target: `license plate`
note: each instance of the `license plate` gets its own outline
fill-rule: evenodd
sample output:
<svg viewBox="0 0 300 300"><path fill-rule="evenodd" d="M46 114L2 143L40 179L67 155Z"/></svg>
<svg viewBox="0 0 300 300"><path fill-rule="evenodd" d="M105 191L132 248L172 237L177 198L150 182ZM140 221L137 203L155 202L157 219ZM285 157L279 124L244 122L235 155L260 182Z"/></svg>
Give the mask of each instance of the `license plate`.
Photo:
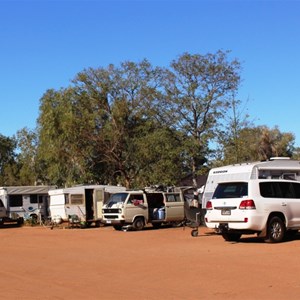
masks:
<svg viewBox="0 0 300 300"><path fill-rule="evenodd" d="M108 224L111 224L111 220L106 220L107 225Z"/></svg>
<svg viewBox="0 0 300 300"><path fill-rule="evenodd" d="M221 215L231 215L231 210L229 209L222 209L221 211Z"/></svg>

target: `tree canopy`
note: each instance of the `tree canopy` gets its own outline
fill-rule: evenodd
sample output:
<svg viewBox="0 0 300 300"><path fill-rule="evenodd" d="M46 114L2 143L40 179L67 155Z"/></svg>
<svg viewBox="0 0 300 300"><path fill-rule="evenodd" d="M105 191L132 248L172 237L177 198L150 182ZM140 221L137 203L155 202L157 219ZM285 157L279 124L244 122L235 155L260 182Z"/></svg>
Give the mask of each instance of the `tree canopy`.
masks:
<svg viewBox="0 0 300 300"><path fill-rule="evenodd" d="M39 115L36 129L32 130L25 128L20 130L13 139L0 136L1 163L0 168L0 179L3 183L36 184L41 183L62 186L86 183L121 184L129 188L142 187L153 184L175 185L180 179L189 174L193 175L194 181L205 165L225 164L251 160L267 159L273 156L291 156L294 152L294 136L290 133L281 133L277 127L270 129L265 126L254 126L237 113L240 101L233 99L239 88L241 67L238 59L229 59L229 52L218 51L204 55L184 53L170 63L169 67L155 67L146 59L139 62L126 61L117 66L111 64L106 67L88 68L76 74L70 86L58 90L50 89L46 91L40 100ZM219 147L213 147L215 142Z"/></svg>

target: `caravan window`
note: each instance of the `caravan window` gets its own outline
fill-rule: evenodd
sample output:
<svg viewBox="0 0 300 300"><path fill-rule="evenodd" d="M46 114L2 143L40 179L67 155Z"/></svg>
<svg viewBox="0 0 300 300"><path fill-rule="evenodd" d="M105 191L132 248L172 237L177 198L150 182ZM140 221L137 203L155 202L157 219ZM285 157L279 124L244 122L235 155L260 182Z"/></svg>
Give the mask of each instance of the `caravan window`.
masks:
<svg viewBox="0 0 300 300"><path fill-rule="evenodd" d="M71 201L70 205L71 204L76 205L80 205L84 203L84 199L83 194L72 194L70 195Z"/></svg>
<svg viewBox="0 0 300 300"><path fill-rule="evenodd" d="M23 206L23 202L22 195L10 195L9 198L9 206L12 207L19 207Z"/></svg>

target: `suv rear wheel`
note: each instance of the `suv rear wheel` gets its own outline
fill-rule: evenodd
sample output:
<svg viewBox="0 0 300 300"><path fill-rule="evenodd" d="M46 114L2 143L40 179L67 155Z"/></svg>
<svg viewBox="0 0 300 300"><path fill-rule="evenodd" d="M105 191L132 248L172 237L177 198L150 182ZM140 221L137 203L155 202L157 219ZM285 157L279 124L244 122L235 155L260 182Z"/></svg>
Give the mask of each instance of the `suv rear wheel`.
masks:
<svg viewBox="0 0 300 300"><path fill-rule="evenodd" d="M285 236L286 230L285 224L284 223L279 217L275 216L268 221L267 230L267 235L265 241L269 243L277 243L282 242Z"/></svg>

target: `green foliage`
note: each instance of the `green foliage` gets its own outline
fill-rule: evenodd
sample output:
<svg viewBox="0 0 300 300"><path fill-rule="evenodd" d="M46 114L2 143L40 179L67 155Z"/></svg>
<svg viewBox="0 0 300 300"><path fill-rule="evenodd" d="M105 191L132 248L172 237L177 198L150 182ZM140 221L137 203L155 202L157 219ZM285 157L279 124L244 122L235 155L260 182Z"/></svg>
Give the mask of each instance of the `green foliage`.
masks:
<svg viewBox="0 0 300 300"><path fill-rule="evenodd" d="M235 59L229 60L229 52L218 51L214 54L201 55L185 53L172 61L169 68L153 67L146 59L138 63L126 61L117 66L111 65L104 67L86 69L76 75L70 86L56 91L52 89L46 91L40 100L40 109L37 129L33 131L26 128L19 130L14 140L0 135L0 181L1 185L25 184L30 185L38 183L55 185L59 187L85 183L96 184L120 184L133 188L143 187L155 184L173 185L191 172L195 181L197 175L207 171L206 164L226 164L254 160L268 159L272 156L290 156L299 157L299 151L293 147L294 137L291 133L281 133L277 127L270 129L265 126L254 127L240 111L240 102L234 98L240 82L240 63ZM211 147L214 141L218 146L217 153ZM213 163L212 154L217 154Z"/></svg>

